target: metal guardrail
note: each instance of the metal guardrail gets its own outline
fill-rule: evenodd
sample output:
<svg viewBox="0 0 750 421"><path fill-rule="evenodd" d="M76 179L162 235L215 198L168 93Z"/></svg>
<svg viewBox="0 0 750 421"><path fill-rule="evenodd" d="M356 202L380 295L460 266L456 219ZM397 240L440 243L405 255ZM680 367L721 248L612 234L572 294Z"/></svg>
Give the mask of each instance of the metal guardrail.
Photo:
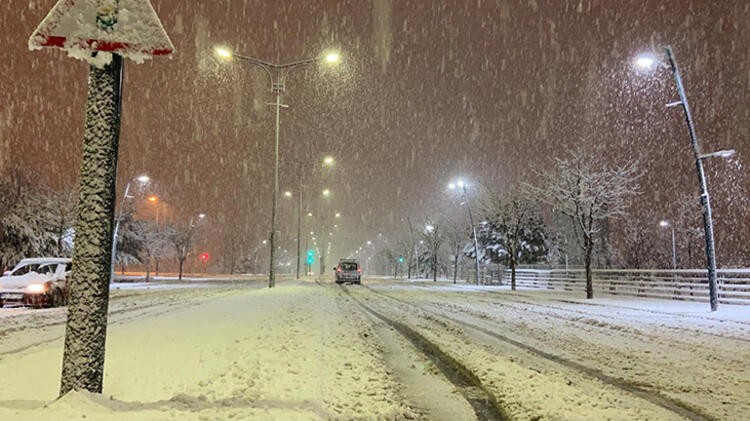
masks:
<svg viewBox="0 0 750 421"><path fill-rule="evenodd" d="M661 270L594 269L593 274L593 285L595 294L617 295L708 302L709 298L707 269ZM516 283L518 288L558 291L585 292L585 269L516 269ZM726 304L739 304L750 305L750 269L719 269L717 273L719 285L719 302ZM504 269L501 277L487 273L484 278L486 284L510 284L510 269Z"/></svg>

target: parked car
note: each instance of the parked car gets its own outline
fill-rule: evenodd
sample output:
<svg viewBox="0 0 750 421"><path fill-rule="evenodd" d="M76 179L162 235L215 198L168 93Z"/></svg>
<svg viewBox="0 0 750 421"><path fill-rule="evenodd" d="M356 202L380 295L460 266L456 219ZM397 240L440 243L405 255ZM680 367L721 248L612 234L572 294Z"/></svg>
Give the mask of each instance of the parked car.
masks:
<svg viewBox="0 0 750 421"><path fill-rule="evenodd" d="M360 264L357 260L349 259L340 259L338 265L334 268L335 274L335 282L338 284L348 282L359 284L361 283L361 276L362 272Z"/></svg>
<svg viewBox="0 0 750 421"><path fill-rule="evenodd" d="M7 305L23 305L37 308L62 306L67 304L68 290L68 280L72 264L71 258L30 258L21 260L14 269L4 274L0 279L0 307Z"/></svg>

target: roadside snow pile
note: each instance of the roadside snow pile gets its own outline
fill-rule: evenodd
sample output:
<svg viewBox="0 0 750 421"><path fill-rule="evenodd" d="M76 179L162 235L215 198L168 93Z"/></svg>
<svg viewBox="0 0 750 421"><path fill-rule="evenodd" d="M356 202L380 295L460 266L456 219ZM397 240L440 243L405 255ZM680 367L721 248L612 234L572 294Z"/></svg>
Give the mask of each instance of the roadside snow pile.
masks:
<svg viewBox="0 0 750 421"><path fill-rule="evenodd" d="M349 311L330 289L309 285L284 283L273 289L240 290L232 296L153 317L146 317L110 327L103 394L72 393L54 402L58 390L62 340L36 347L22 354L6 355L0 361L0 397L0 420L64 419L129 420L267 419L290 420L330 419L401 419L414 417L412 410L399 397L397 385L374 349L372 338L361 335L362 325L346 316Z"/></svg>

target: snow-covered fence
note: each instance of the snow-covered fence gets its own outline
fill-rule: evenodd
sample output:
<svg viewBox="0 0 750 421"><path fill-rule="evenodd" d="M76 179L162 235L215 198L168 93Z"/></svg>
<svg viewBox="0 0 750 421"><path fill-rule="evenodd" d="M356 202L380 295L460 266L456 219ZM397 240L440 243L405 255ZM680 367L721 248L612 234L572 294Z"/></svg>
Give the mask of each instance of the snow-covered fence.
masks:
<svg viewBox="0 0 750 421"><path fill-rule="evenodd" d="M616 269L595 269L592 274L595 294L621 295L708 302L708 290L707 271L695 269L673 270L638 270ZM585 271L581 269L517 269L516 280L518 288L585 292ZM719 285L719 299L721 303L750 305L750 269L721 269L717 270ZM510 283L510 269L505 269L502 284Z"/></svg>

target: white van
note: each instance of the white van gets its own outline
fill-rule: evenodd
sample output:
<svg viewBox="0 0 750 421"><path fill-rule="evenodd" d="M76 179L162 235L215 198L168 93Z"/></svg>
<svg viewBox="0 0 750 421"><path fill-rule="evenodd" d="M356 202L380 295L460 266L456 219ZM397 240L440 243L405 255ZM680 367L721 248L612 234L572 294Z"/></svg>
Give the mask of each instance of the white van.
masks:
<svg viewBox="0 0 750 421"><path fill-rule="evenodd" d="M4 274L0 279L0 307L7 305L18 305L31 306L36 308L64 306L67 302L68 290L68 279L72 264L71 258L47 258L31 258L21 260L14 269Z"/></svg>

